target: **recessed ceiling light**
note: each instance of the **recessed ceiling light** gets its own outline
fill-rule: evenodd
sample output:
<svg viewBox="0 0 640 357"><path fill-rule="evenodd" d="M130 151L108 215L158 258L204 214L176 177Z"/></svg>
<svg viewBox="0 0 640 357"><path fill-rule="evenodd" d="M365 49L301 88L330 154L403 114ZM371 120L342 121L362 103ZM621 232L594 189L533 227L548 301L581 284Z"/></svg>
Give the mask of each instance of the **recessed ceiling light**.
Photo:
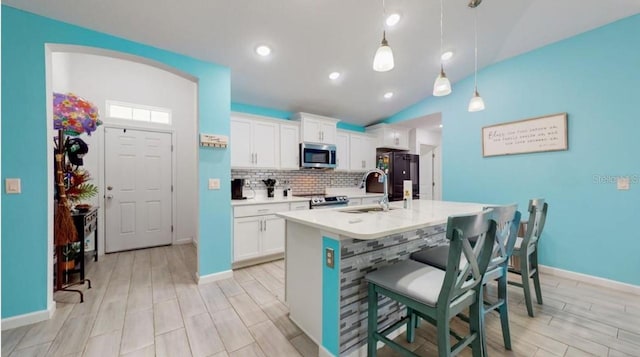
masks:
<svg viewBox="0 0 640 357"><path fill-rule="evenodd" d="M440 123L439 128L443 128L443 124L441 124Z"/></svg>
<svg viewBox="0 0 640 357"><path fill-rule="evenodd" d="M390 27L394 26L399 22L401 17L400 14L396 13L393 13L387 17L385 21L386 25Z"/></svg>
<svg viewBox="0 0 640 357"><path fill-rule="evenodd" d="M389 99L393 97L394 93L392 92L388 92L384 94L384 98L386 99Z"/></svg>
<svg viewBox="0 0 640 357"><path fill-rule="evenodd" d="M452 51L448 51L443 53L442 53L441 57L442 61L446 61L450 60L453 56L453 52Z"/></svg>
<svg viewBox="0 0 640 357"><path fill-rule="evenodd" d="M270 55L271 52L271 48L265 45L259 45L255 50L257 54L264 57Z"/></svg>
<svg viewBox="0 0 640 357"><path fill-rule="evenodd" d="M341 74L338 72L332 72L329 74L329 78L332 80L335 80L339 78Z"/></svg>

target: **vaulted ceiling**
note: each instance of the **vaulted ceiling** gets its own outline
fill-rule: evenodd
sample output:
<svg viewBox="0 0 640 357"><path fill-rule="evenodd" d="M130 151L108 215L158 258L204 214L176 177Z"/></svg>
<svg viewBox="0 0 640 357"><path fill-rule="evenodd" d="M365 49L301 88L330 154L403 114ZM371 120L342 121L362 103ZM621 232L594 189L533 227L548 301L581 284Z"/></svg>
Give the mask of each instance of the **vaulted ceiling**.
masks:
<svg viewBox="0 0 640 357"><path fill-rule="evenodd" d="M393 114L430 95L440 62L440 2L436 0L385 0L387 14L398 12L401 16L400 22L387 30L387 38L395 56L395 69L382 73L372 71L372 57L380 43L383 24L382 1L360 0L281 0L277 1L251 0L206 1L184 0L177 2L161 0L84 0L3 0L4 4L48 17L227 66L231 69L231 95L234 102L290 111L302 111L335 117L354 124L366 125ZM479 67L485 66L640 12L640 0L486 0L477 8L479 37ZM473 73L473 11L464 0L444 0L444 51L452 50L455 56L444 65L453 83ZM272 54L265 58L256 55L255 49L260 43L272 47ZM341 72L341 78L332 82L327 75L333 71ZM382 98L385 92L394 92L392 99Z"/></svg>

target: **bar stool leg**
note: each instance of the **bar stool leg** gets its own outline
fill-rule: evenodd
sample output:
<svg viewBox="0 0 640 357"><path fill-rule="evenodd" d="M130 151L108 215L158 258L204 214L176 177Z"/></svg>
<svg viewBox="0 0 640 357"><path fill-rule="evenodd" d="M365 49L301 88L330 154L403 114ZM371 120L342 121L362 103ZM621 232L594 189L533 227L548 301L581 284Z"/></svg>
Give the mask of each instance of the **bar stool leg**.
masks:
<svg viewBox="0 0 640 357"><path fill-rule="evenodd" d="M530 270L529 272L530 262L529 257L526 253L521 259L521 271L522 285L524 293L525 301L529 317L534 317L534 312L532 304L531 290L530 285Z"/></svg>
<svg viewBox="0 0 640 357"><path fill-rule="evenodd" d="M532 265L535 270L535 272L533 276L534 286L536 294L537 303L541 305L543 304L539 275L537 248L531 256L532 260L531 258Z"/></svg>
<svg viewBox="0 0 640 357"><path fill-rule="evenodd" d="M377 332L377 324L378 302L378 295L375 289L375 285L370 283L368 285L368 343L368 357L375 357L377 352L377 341L375 337L375 333Z"/></svg>

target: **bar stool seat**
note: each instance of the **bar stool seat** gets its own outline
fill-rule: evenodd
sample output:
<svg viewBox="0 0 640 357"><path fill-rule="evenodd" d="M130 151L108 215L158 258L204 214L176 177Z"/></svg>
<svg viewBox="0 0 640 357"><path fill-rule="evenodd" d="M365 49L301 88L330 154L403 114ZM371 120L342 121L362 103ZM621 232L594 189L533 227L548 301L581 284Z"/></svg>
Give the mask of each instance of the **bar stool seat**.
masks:
<svg viewBox="0 0 640 357"><path fill-rule="evenodd" d="M411 298L426 305L435 307L436 305L445 276L445 271L410 260L406 260L373 272L367 275L367 280L370 282L394 292Z"/></svg>

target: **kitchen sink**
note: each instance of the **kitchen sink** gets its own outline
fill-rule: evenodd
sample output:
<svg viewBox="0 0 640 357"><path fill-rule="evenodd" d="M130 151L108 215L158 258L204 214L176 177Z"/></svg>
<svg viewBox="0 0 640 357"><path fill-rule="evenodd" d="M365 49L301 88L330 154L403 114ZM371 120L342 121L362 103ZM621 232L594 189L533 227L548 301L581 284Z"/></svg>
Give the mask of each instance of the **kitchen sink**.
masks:
<svg viewBox="0 0 640 357"><path fill-rule="evenodd" d="M360 214L372 212L382 212L385 210L381 207L370 207L366 208L361 208L357 209L357 208L341 210L340 212L358 214ZM389 207L389 211L397 209L398 208L393 207Z"/></svg>

